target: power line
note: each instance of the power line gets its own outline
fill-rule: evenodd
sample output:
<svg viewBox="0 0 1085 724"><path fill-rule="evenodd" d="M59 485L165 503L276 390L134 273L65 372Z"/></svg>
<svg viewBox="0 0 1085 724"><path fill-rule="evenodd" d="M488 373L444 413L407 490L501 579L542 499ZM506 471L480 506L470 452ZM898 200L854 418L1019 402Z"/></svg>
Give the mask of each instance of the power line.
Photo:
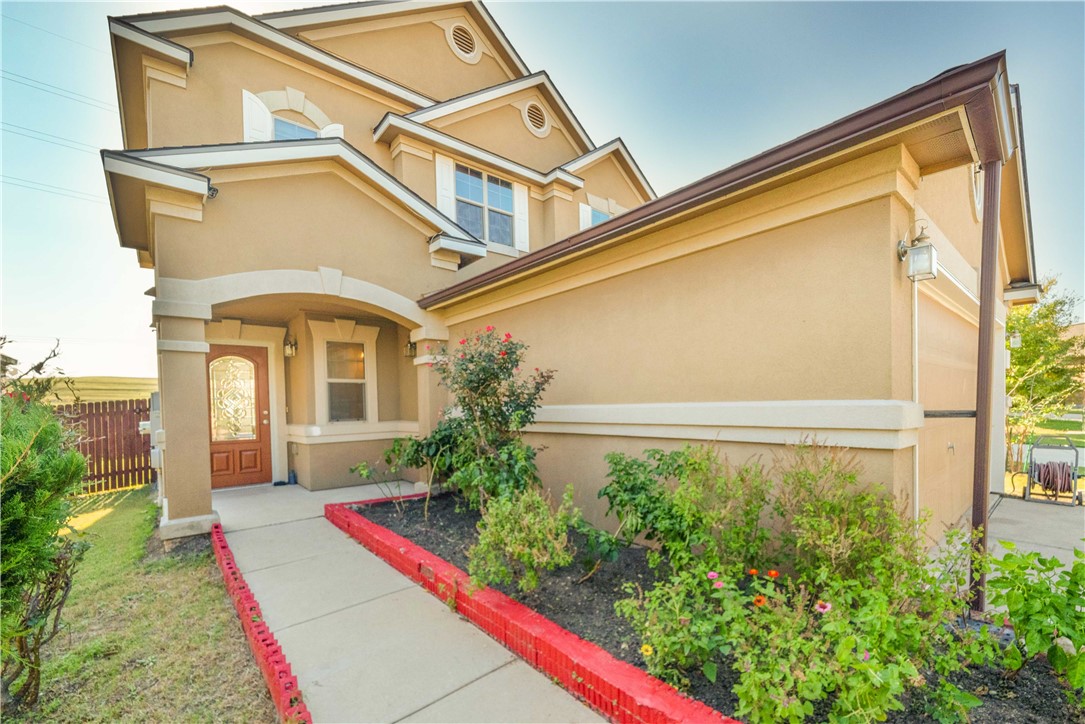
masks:
<svg viewBox="0 0 1085 724"><path fill-rule="evenodd" d="M0 125L18 129L29 132L68 142L85 147L95 152L98 152L98 147L92 144L88 144L77 140L40 131L35 129L22 126L4 121L0 121Z"/></svg>
<svg viewBox="0 0 1085 724"><path fill-rule="evenodd" d="M109 51L90 45L66 36L62 35L25 21L5 14L0 13L0 16L10 21L16 22L39 31L81 46L105 55L110 55Z"/></svg>
<svg viewBox="0 0 1085 724"><path fill-rule="evenodd" d="M78 190L54 186L16 177L0 175L3 184L16 186L35 191L101 204L108 205L108 201L104 197L91 195Z"/></svg>
<svg viewBox="0 0 1085 724"><path fill-rule="evenodd" d="M70 91L65 89L5 70L0 70L0 74L5 80L23 85L39 91L48 93L105 111L116 113L118 108L97 99ZM18 80L23 77L27 80Z"/></svg>
<svg viewBox="0 0 1085 724"><path fill-rule="evenodd" d="M76 146L50 140L7 128L3 128L3 133L9 133L25 137L34 140L51 144L56 146L78 151L94 155L96 155L96 151L93 151Z"/></svg>

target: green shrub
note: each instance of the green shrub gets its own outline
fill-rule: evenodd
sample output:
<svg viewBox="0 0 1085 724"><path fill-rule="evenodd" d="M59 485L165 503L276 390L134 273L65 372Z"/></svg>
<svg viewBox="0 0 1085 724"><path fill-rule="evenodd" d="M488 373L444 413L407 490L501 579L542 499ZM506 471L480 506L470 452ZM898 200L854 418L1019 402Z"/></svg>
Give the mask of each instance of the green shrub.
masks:
<svg viewBox="0 0 1085 724"><path fill-rule="evenodd" d="M59 630L60 615L84 546L75 539L60 536L69 516L71 497L80 491L86 461L74 448L75 438L50 407L40 401L50 388L36 380L7 380L0 400L0 534L3 540L3 554L0 560L0 653L2 660L3 707L6 713L36 701L40 685L40 650Z"/></svg>
<svg viewBox="0 0 1085 724"><path fill-rule="evenodd" d="M475 585L516 582L521 591L530 591L538 586L540 573L570 564L573 559L573 549L567 538L568 528L575 514L572 504L572 489L567 489L562 505L556 511L552 508L549 495L532 485L516 495L500 495L490 499L478 524L479 540L468 552L469 572Z"/></svg>
<svg viewBox="0 0 1085 724"><path fill-rule="evenodd" d="M1044 557L1035 552L1017 553L1014 544L1008 541L1001 541L1001 545L1009 551L1002 559L992 559L992 577L988 579L989 603L995 607L1004 607L1015 632L1015 642L1004 650L1003 663L1011 672L1016 672L1030 659L1041 654L1046 655L1056 673L1066 677L1071 686L1085 694L1085 550L1074 548L1075 561L1067 571L1056 557ZM1060 637L1068 639L1073 653L1065 651L1059 644Z"/></svg>
<svg viewBox="0 0 1085 724"><path fill-rule="evenodd" d="M758 561L771 534L760 523L768 505L771 484L756 464L737 469L729 468L711 448L688 446L668 454L656 449L646 450L644 460L616 452L607 455L610 482L600 490L599 497L608 499L608 513L616 516L619 522L618 537L628 545L639 535L658 543L673 567L680 567L693 558L736 574Z"/></svg>
<svg viewBox="0 0 1085 724"><path fill-rule="evenodd" d="M732 666L739 679L733 689L740 702L735 715L752 722L801 721L818 710L842 721L882 720L889 711L902 708L901 696L908 688L923 687L933 715L946 720L964 717L979 701L950 684L946 677L969 664L988 661L994 650L993 638L951 626L968 605L967 572L973 549L963 533L951 531L942 552L932 561L921 540L924 520L914 521L886 494L859 483L855 467L837 451L808 445L791 450L774 466L778 483L773 493L762 471L750 468L735 476L713 465L667 467L691 454L668 458L652 450L638 465L619 457L621 477L637 483L619 488L644 504L632 504L646 536L660 541L664 551L679 553L668 578L616 605L618 613L630 621L652 653L645 659L651 672L681 687L696 669L715 682L720 666ZM712 533L712 526L737 518L740 528L734 538ZM676 468L674 493L649 483ZM741 542L750 541L754 556L739 559ZM685 506L686 489L712 491L717 497L690 494ZM734 481L756 480L756 494ZM738 560L748 561L746 571L734 571ZM753 515L763 511L771 498L771 516Z"/></svg>

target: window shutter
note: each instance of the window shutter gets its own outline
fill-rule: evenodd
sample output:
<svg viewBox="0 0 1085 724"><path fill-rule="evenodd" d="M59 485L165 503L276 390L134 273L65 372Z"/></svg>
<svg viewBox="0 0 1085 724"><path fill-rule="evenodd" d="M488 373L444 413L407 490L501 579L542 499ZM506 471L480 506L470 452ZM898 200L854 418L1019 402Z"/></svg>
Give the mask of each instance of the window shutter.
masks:
<svg viewBox="0 0 1085 724"><path fill-rule="evenodd" d="M454 189L454 165L452 159L435 153L436 190L437 210L454 221L456 217Z"/></svg>
<svg viewBox="0 0 1085 724"><path fill-rule="evenodd" d="M257 142L273 140L272 125L272 114L260 99L253 93L243 90L243 110L244 142Z"/></svg>
<svg viewBox="0 0 1085 724"><path fill-rule="evenodd" d="M592 224L592 206L582 203L579 205L580 231L589 228Z"/></svg>
<svg viewBox="0 0 1085 724"><path fill-rule="evenodd" d="M344 128L342 124L329 124L320 130L318 134L320 138L330 138L334 137L343 138Z"/></svg>
<svg viewBox="0 0 1085 724"><path fill-rule="evenodd" d="M513 201L514 213L514 243L516 249L525 252L530 251L529 238L529 197L527 185L514 182L513 187L514 197Z"/></svg>

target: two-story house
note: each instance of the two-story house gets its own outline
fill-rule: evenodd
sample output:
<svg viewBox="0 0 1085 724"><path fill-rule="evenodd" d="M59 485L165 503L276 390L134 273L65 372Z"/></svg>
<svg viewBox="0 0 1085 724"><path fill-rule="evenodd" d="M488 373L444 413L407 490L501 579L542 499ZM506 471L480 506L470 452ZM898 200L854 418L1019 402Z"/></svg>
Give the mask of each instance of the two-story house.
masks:
<svg viewBox="0 0 1085 724"><path fill-rule="evenodd" d="M120 241L155 273L153 316L157 331L164 453L162 534L201 533L213 523L212 488L295 479L309 489L355 484L350 466L377 459L392 438L431 430L446 400L428 363L446 342L490 324L529 341L533 363L559 370L529 439L547 446L538 461L547 484L575 483L589 516L602 517L594 494L605 478L604 453L713 440L737 461L810 436L854 449L871 476L945 523L957 521L974 505L973 487L1001 471L1001 323L1007 305L1033 296L1035 277L1016 89L1008 84L1002 53L953 70L849 117L659 198L620 139L596 145L546 73L530 72L481 2L462 0L424 3L364 2L249 17L226 6L110 19L125 149L102 154Z"/></svg>

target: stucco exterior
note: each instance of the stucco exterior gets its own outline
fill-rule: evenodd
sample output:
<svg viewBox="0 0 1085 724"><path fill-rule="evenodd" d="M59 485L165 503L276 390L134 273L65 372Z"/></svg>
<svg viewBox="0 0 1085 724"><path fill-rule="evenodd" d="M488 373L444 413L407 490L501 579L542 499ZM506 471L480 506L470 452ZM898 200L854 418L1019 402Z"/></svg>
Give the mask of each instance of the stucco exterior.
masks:
<svg viewBox="0 0 1085 724"><path fill-rule="evenodd" d="M312 490L358 483L350 468L363 460L381 469L381 453L395 437L427 433L448 401L429 364L447 341L490 324L531 344L529 363L559 371L528 438L545 448L538 459L544 481L557 490L572 482L589 519L607 526L596 492L605 481L604 453L702 442L717 445L732 462L771 457L786 444L812 439L852 449L868 474L917 512L928 508L939 525L959 522L973 505L977 409L993 415L988 458L1000 460L1001 395L979 394L983 313L996 305L993 327L1004 321L1006 304L1026 301L1034 279L1013 110L980 118L976 103L1001 103L1005 64L996 56L955 72L961 77L1001 69L995 89L890 118L895 98L869 110L866 131L846 133L831 126L658 199L621 139L596 146L545 73L531 73L479 3L465 0L421 8L393 3L291 11L254 18L226 9L134 16L111 20L125 149L102 153L120 240L156 273L154 312L160 359L163 531L191 532L212 520L209 444L247 444L250 436L209 443L222 402L206 356L221 345L266 347L269 409L257 411L254 437L272 442L264 483L291 479ZM925 235L939 252L938 278L914 283L898 255L898 242ZM979 166L1001 170L997 259L982 251L991 231L976 196L985 193ZM473 227L455 176L465 166L477 173L491 209L483 230ZM997 391L1006 360L1000 345L990 346L990 388ZM997 292L983 302L980 271L997 264ZM839 139L815 147L819 132Z"/></svg>

